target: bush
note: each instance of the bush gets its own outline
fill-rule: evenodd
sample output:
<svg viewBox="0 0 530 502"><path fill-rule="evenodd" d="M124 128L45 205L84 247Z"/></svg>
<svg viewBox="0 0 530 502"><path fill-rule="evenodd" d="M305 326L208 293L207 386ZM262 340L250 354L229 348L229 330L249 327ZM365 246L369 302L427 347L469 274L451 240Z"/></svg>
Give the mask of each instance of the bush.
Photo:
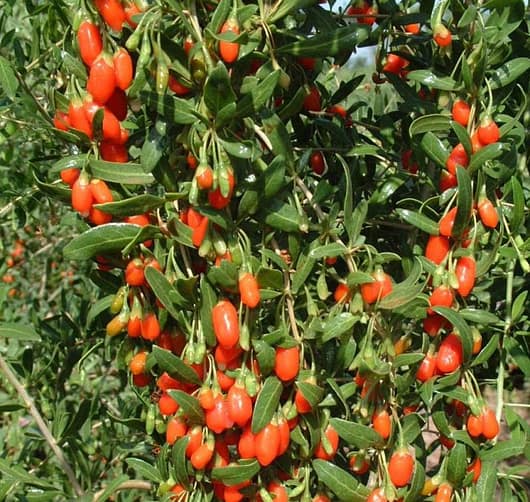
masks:
<svg viewBox="0 0 530 502"><path fill-rule="evenodd" d="M528 204L528 32L523 1L464 6L461 2L356 2L346 7L301 0L265 2L90 2L31 2L6 4L0 67L5 178L2 182L4 261L0 334L5 340L0 365L9 385L2 398L4 446L0 492L11 499L133 499L150 495L174 500L406 500L526 500L528 460L525 381L530 372L527 295L529 272L526 216ZM355 53L363 47L369 63Z"/></svg>

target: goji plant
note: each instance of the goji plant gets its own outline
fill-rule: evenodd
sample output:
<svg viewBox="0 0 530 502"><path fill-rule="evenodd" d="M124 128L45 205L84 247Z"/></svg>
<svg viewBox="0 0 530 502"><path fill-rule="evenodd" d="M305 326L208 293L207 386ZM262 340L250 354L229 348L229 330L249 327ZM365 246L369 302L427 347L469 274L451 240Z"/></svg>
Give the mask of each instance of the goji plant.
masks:
<svg viewBox="0 0 530 502"><path fill-rule="evenodd" d="M38 128L59 144L32 159L35 190L72 207L77 219L65 231L64 259L91 265L89 288L98 296L73 322L92 334L67 343L85 343L76 362L81 369L94 353L109 362L108 373L119 372L129 404L120 421L143 438L128 455L128 429L121 431L121 451L96 480L65 440L60 449L35 407L29 410L65 472L64 485L39 484L28 472L2 461L0 469L8 478L39 487L43 499L74 496L86 500L116 496L130 501L143 489L167 501L354 501L477 500L527 500L528 424L512 396L530 372L528 341L528 171L528 29L523 1L481 3L452 0L418 2L354 1L347 5L312 0L69 1L27 2L27 15L63 28L32 31L41 51L21 43L13 33L5 39L16 55L0 56L0 78L6 110L2 120L16 124L33 111L40 118ZM28 342L48 343L26 324L0 324L0 335ZM2 357L1 367L19 394L24 372L14 371ZM47 70L55 75L53 84L32 86ZM17 345L9 355L15 369L25 353Z"/></svg>

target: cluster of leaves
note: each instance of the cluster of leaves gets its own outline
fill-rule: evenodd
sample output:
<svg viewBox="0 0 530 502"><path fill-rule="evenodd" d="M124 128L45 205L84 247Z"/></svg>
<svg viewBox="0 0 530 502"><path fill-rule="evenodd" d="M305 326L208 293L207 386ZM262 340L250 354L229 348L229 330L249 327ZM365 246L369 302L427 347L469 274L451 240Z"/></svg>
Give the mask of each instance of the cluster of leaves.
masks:
<svg viewBox="0 0 530 502"><path fill-rule="evenodd" d="M88 453L95 441L87 418L103 412L94 403L113 387L93 393L104 373L90 365L93 357L117 353L117 366L123 370L136 353L149 352L135 402L120 413L135 425L142 405L152 441L162 445L154 468L145 463L149 439L138 448L145 456L128 460L133 470L159 484L161 494L179 484L178 497L201 501L213 498L212 482L229 486L252 481L242 492L271 498L264 487L282 477L289 497L306 501L319 494L346 500L365 500L373 488L382 487L388 499L419 500L432 495L440 483L448 483L461 499L493 497L499 479L504 500L526 499L520 474L527 473L525 465L498 471L497 462L526 452L528 425L504 401L517 384L517 375L530 375L526 308L528 237L525 223L529 191L527 166L527 53L523 2L491 2L480 8L454 1L409 3L378 2L378 21L372 26L326 4L291 0L269 4L222 1L218 3L154 2L140 6L135 22L112 32L90 3L82 11L96 21L108 44L128 47L136 62L135 79L127 92L130 108L125 124L130 133L127 164L104 161L98 133L93 142L77 132L43 128L46 139L59 138L70 144L60 155L51 147L39 151L37 186L47 195L70 200L70 188L55 181L60 170L73 168L110 184L114 201L96 206L115 221L91 228L77 219L79 234L65 245L67 259L105 261L90 277L103 295L88 312L67 294L62 305L82 330L70 332L62 316L39 325L45 347L61 344L71 365L96 376L78 385L90 396L68 422L58 406L56 435L64 444L83 422L78 448ZM206 470L186 462L187 436L172 445L165 433L174 412L150 403L160 398L149 378L167 373L177 382L216 389L219 375L238 381L252 369L252 433L258 433L278 414L293 420L289 449L268 468L255 460L241 461L233 442L225 465ZM84 88L89 73L80 61L67 9L52 1L30 14L38 16L49 7L49 26L25 47L11 34L19 61L0 60L1 80L11 114L23 117L40 112L48 121L55 112L67 112L73 88ZM238 282L242 272L252 272L261 288L258 308L239 308L240 345L245 356L227 370L213 358L220 338L210 312L222 297L238 303ZM498 418L502 414L510 439L482 441L469 434L465 418L482 413L482 384L496 384ZM471 253L477 261L476 286L444 307L434 305L431 293L441 282L457 289L450 262ZM453 372L418 381L419 364L455 330L462 347L461 360ZM162 335L114 336L98 343L91 336L126 331L137 298L144 313L154 311L163 335L185 339L172 355L158 347L173 348ZM439 235L439 219L456 206L450 256L435 263L424 251L430 235ZM180 406L176 416L191 426L206 421L194 387L168 388ZM376 46L376 84L350 70L348 61L355 46ZM414 472L405 483L396 483L386 459L406 445L414 449ZM472 134L486 114L500 123L501 140L473 152ZM461 142L470 157L467 169L456 168L456 187L438 187L455 143ZM485 193L495 203L501 222L490 229L473 217L473 207ZM293 378L282 379L278 363L280 350L299 347L298 368ZM156 261L160 269L147 267L144 281L124 283L123 269L135 259ZM459 97L472 104L473 115L466 128L451 120L450 105ZM41 64L58 80L45 96L35 92L35 68ZM378 290L371 301L362 288L373 284L381 267L394 279L388 291ZM29 373L27 352L14 344L11 355L21 379ZM434 26L448 25L454 41L442 49L432 41ZM429 305L445 322L432 334L423 325ZM392 429L383 434L374 419L382 409L389 414ZM390 53L408 61L397 73L387 70ZM141 228L119 220L145 213L149 224ZM478 458L483 462L477 485L466 468ZM72 458L89 490L95 477ZM8 476L30 484L36 481L5 465ZM204 223L200 237L190 222L190 209ZM473 332L481 332L482 347L473 355ZM299 392L310 408L302 412L293 400ZM328 436L330 426L341 437L338 448ZM403 27L420 22L421 31L411 34ZM63 19L65 29L54 32L53 19ZM227 431L210 436L229 444ZM227 46L238 51L234 59L220 48ZM237 29L224 30L226 20L236 21ZM462 243L466 230L472 244L469 251ZM434 442L426 434L433 422L436 428ZM360 473L359 458L370 466ZM213 179L204 185L206 167ZM57 158L52 168L45 154ZM107 318L109 305L117 317Z"/></svg>

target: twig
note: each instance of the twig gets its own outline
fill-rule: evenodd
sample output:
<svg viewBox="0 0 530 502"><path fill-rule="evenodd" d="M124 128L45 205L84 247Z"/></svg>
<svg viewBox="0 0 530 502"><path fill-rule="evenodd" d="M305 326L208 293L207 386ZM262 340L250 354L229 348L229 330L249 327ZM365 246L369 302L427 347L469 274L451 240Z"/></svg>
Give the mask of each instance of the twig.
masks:
<svg viewBox="0 0 530 502"><path fill-rule="evenodd" d="M18 394L22 399L50 447L54 453L67 476L77 496L83 496L83 491L77 480L72 468L66 459L62 451L45 422L30 396L24 387L19 381L3 357L0 354L0 368L6 376L8 380L13 386Z"/></svg>
<svg viewBox="0 0 530 502"><path fill-rule="evenodd" d="M326 219L326 216L322 210L317 202L313 201L313 195L302 179L298 175L294 174L294 178L295 182L301 190L315 212L319 220L321 221ZM333 238L335 242L342 245L346 249L348 249L348 254L345 255L346 263L350 272L355 272L355 267L348 248L344 243L336 234Z"/></svg>
<svg viewBox="0 0 530 502"><path fill-rule="evenodd" d="M283 270L284 284L284 291L285 289L287 307L289 318L290 323L294 338L300 342L301 338L296 321L296 317L294 309L294 304L293 299L290 288L290 276L288 270ZM278 244L276 240L272 237L271 242L272 246L275 252L278 254L280 253L280 249Z"/></svg>
<svg viewBox="0 0 530 502"><path fill-rule="evenodd" d="M116 487L115 492L119 491L128 490L135 490L133 489L149 491L152 490L152 485L150 482L141 480L129 480L125 481ZM102 489L94 494L93 498L93 502L98 502L101 496L105 491L105 489Z"/></svg>

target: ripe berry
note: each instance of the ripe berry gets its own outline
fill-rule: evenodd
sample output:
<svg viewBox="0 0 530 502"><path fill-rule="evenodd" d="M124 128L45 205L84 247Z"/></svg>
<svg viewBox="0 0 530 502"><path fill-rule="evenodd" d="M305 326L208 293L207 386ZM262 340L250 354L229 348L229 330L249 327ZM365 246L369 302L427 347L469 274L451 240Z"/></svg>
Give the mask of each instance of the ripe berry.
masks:
<svg viewBox="0 0 530 502"><path fill-rule="evenodd" d="M113 57L116 87L124 91L129 87L133 79L133 63L130 55L126 49L120 47L115 53Z"/></svg>
<svg viewBox="0 0 530 502"><path fill-rule="evenodd" d="M147 356L147 352L142 351L134 355L129 364L129 369L133 375L137 375L145 372Z"/></svg>
<svg viewBox="0 0 530 502"><path fill-rule="evenodd" d="M455 273L458 283L458 293L464 298L470 294L474 287L476 275L476 260L471 256L464 256L458 259L455 269Z"/></svg>
<svg viewBox="0 0 530 502"><path fill-rule="evenodd" d="M430 307L440 306L450 308L454 301L454 294L452 288L442 285L435 288L431 294L429 300ZM434 313L431 308L428 309L428 314L432 314Z"/></svg>
<svg viewBox="0 0 530 502"><path fill-rule="evenodd" d="M318 112L322 110L321 103L321 99L319 90L316 86L312 86L309 91L309 92L304 99L303 104L303 109L308 112Z"/></svg>
<svg viewBox="0 0 530 502"><path fill-rule="evenodd" d="M439 485L436 495L434 499L434 502L450 502L451 500L452 495L453 491L453 487L447 482L444 482Z"/></svg>
<svg viewBox="0 0 530 502"><path fill-rule="evenodd" d="M462 167L467 167L469 163L469 158L462 144L458 143L452 150L446 162L446 168L451 174L456 175L456 171L458 164Z"/></svg>
<svg viewBox="0 0 530 502"><path fill-rule="evenodd" d="M391 433L392 429L392 425L390 415L386 409L382 409L378 411L375 411L372 417L372 423L374 430L380 434L383 439L388 439Z"/></svg>
<svg viewBox="0 0 530 502"><path fill-rule="evenodd" d="M365 303L372 304L388 295L392 290L393 288L391 279L389 275L385 273L380 268L371 274L374 279L374 281L370 283L365 283L361 285L361 295Z"/></svg>
<svg viewBox="0 0 530 502"><path fill-rule="evenodd" d="M94 23L85 20L80 25L77 33L77 37L81 58L87 66L91 66L101 52L103 47L101 36L98 28Z"/></svg>
<svg viewBox="0 0 530 502"><path fill-rule="evenodd" d="M499 434L500 428L499 424L494 411L488 408L483 411L481 418L482 422L482 434L485 438L490 440L495 438Z"/></svg>
<svg viewBox="0 0 530 502"><path fill-rule="evenodd" d="M450 247L450 243L448 238L444 236L437 236L431 235L428 240L425 251L425 257L430 260L434 263L438 265L442 263L445 259L449 251Z"/></svg>
<svg viewBox="0 0 530 502"><path fill-rule="evenodd" d="M479 201L478 206L478 210L480 218L485 227L494 228L498 225L499 219L498 213L490 200L484 197Z"/></svg>
<svg viewBox="0 0 530 502"><path fill-rule="evenodd" d="M444 216L440 219L439 224L439 233L443 236L449 237L451 236L458 208L454 207Z"/></svg>
<svg viewBox="0 0 530 502"><path fill-rule="evenodd" d="M259 285L255 276L247 272L240 276L238 284L241 300L243 304L250 308L255 308L259 304L260 300L260 296Z"/></svg>
<svg viewBox="0 0 530 502"><path fill-rule="evenodd" d="M78 212L84 217L88 216L93 203L93 198L88 179L85 175L80 175L78 179L74 183L72 187L71 199L72 207L74 210Z"/></svg>
<svg viewBox="0 0 530 502"><path fill-rule="evenodd" d="M140 259L137 258L130 261L127 266L125 272L125 280L128 285L133 286L141 286L145 285L144 266L144 262Z"/></svg>
<svg viewBox="0 0 530 502"><path fill-rule="evenodd" d="M228 408L231 419L240 427L244 427L251 418L253 408L252 401L244 387L236 383L230 389L227 396Z"/></svg>
<svg viewBox="0 0 530 502"><path fill-rule="evenodd" d="M163 393L158 402L158 406L160 411L162 415L174 415L177 411L179 407L178 403L167 393Z"/></svg>
<svg viewBox="0 0 530 502"><path fill-rule="evenodd" d="M229 300L222 300L213 307L212 312L212 319L214 332L218 342L222 346L226 348L234 347L239 341L240 333L238 315L234 306Z"/></svg>
<svg viewBox="0 0 530 502"><path fill-rule="evenodd" d="M116 80L113 62L112 58L104 53L101 53L91 67L87 83L87 90L91 95L97 104L103 105L109 100L113 93L116 86Z"/></svg>
<svg viewBox="0 0 530 502"><path fill-rule="evenodd" d="M235 183L233 172L229 169L228 176L229 191L226 196L222 195L221 191L219 186L216 190L208 192L208 199L211 206L215 209L219 210L225 208L230 202L232 196Z"/></svg>
<svg viewBox="0 0 530 502"><path fill-rule="evenodd" d="M494 143L498 141L500 137L500 131L497 125L491 118L488 117L483 120L477 130L478 138L482 145L486 145Z"/></svg>
<svg viewBox="0 0 530 502"><path fill-rule="evenodd" d="M126 19L125 11L120 1L121 0L95 0L96 7L98 11L101 15L105 21L113 30L117 31L121 31L122 26Z"/></svg>
<svg viewBox="0 0 530 502"><path fill-rule="evenodd" d="M214 178L213 174L213 170L208 165L202 165L198 167L195 173L195 179L200 190L209 190L213 185Z"/></svg>
<svg viewBox="0 0 530 502"><path fill-rule="evenodd" d="M410 483L414 471L415 459L406 449L395 451L390 459L388 466L389 478L396 487L403 487Z"/></svg>
<svg viewBox="0 0 530 502"><path fill-rule="evenodd" d="M185 436L188 429L187 425L182 418L178 417L173 417L167 422L166 435L166 442L171 445L172 445L179 439Z"/></svg>
<svg viewBox="0 0 530 502"><path fill-rule="evenodd" d="M444 374L453 372L459 368L463 361L463 352L460 338L456 334L451 333L441 343L436 359L436 365L439 371Z"/></svg>
<svg viewBox="0 0 530 502"><path fill-rule="evenodd" d="M337 286L334 293L334 299L336 303L344 302L348 302L349 301L351 296L351 292L349 288L346 284L341 282Z"/></svg>
<svg viewBox="0 0 530 502"><path fill-rule="evenodd" d="M452 41L452 35L450 31L442 24L438 24L434 29L433 34L433 38L436 44L441 47L446 47L450 45Z"/></svg>
<svg viewBox="0 0 530 502"><path fill-rule="evenodd" d="M195 469L200 470L204 469L213 457L214 450L213 445L208 443L204 443L193 453L190 459L191 463Z"/></svg>
<svg viewBox="0 0 530 502"><path fill-rule="evenodd" d="M157 317L154 312L150 312L145 315L141 322L141 336L146 340L152 341L156 339L160 336L161 328Z"/></svg>
<svg viewBox="0 0 530 502"><path fill-rule="evenodd" d="M388 499L387 499L385 495L384 488L380 487L378 488L377 488L371 492L366 500L366 502L387 502Z"/></svg>
<svg viewBox="0 0 530 502"><path fill-rule="evenodd" d="M454 121L455 121L464 127L467 127L471 110L469 104L462 100L456 100L453 105L452 110L452 117Z"/></svg>
<svg viewBox="0 0 530 502"><path fill-rule="evenodd" d="M232 42L221 40L219 43L219 53L222 60L226 63L230 64L236 61L238 57L239 53L239 44L236 42ZM233 18L229 18L222 26L220 32L221 34L231 32L237 35L240 33L239 29L239 25L237 19Z"/></svg>
<svg viewBox="0 0 530 502"><path fill-rule="evenodd" d="M280 435L278 427L275 423L271 422L265 426L262 430L257 433L255 442L256 448L256 457L261 466L268 466L273 462L278 455L280 439Z"/></svg>
<svg viewBox="0 0 530 502"><path fill-rule="evenodd" d="M310 161L310 165L312 170L314 174L320 176L324 173L326 168L324 158L320 151L317 151L311 154Z"/></svg>
<svg viewBox="0 0 530 502"><path fill-rule="evenodd" d="M436 358L432 353L428 353L422 361L420 365L417 370L416 377L419 381L424 382L428 381L429 379L433 377L436 369Z"/></svg>
<svg viewBox="0 0 530 502"><path fill-rule="evenodd" d="M298 375L300 362L299 360L300 354L298 346L296 346L289 348L284 348L280 347L276 348L275 363L274 370L279 379L285 382L290 381Z"/></svg>

